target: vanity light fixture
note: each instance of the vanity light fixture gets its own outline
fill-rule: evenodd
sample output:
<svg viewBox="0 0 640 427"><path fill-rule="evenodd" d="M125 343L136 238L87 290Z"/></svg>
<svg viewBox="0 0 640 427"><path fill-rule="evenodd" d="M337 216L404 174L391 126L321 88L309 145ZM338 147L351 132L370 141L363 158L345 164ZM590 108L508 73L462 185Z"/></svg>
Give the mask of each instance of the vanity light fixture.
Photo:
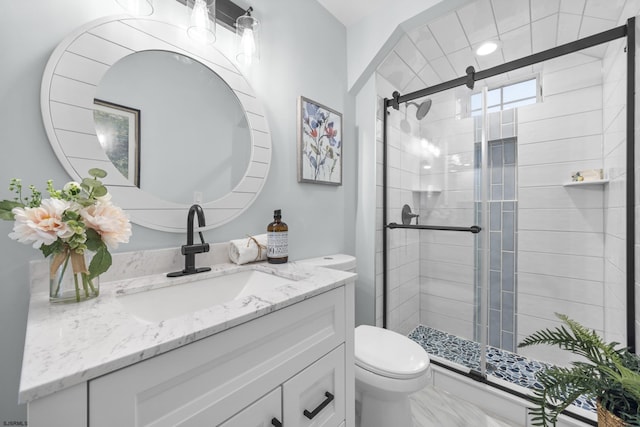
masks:
<svg viewBox="0 0 640 427"><path fill-rule="evenodd" d="M244 65L250 65L259 59L259 21L251 15L253 8L249 7L244 15L237 17L235 24L238 43L236 58L238 62Z"/></svg>
<svg viewBox="0 0 640 427"><path fill-rule="evenodd" d="M499 42L490 40L483 43L476 49L475 53L479 56L485 56L490 54L497 50L499 46Z"/></svg>
<svg viewBox="0 0 640 427"><path fill-rule="evenodd" d="M136 16L148 16L152 14L154 10L152 4L152 0L116 0L117 3L130 14Z"/></svg>
<svg viewBox="0 0 640 427"><path fill-rule="evenodd" d="M189 22L187 30L189 37L198 42L208 44L215 42L216 18L216 0L187 0L186 4L189 15Z"/></svg>

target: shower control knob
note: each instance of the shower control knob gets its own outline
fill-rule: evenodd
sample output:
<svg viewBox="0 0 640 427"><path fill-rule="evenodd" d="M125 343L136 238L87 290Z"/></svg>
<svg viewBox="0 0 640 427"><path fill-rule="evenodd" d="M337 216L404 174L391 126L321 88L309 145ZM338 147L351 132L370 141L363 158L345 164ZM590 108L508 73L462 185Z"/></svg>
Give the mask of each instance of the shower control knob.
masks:
<svg viewBox="0 0 640 427"><path fill-rule="evenodd" d="M409 205L405 204L402 209L402 221L403 225L407 225L411 224L411 219L416 218L420 216L417 214L413 214ZM416 219L416 223L417 225L417 221Z"/></svg>

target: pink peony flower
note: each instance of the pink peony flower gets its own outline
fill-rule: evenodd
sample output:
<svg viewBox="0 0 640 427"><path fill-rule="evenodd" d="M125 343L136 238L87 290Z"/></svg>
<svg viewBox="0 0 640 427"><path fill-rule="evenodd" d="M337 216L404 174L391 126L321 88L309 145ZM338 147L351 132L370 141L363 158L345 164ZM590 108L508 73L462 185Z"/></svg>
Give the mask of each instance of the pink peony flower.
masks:
<svg viewBox="0 0 640 427"><path fill-rule="evenodd" d="M79 212L88 228L94 229L101 237L104 242L109 248L113 249L117 248L119 243L127 243L131 234L131 226L127 216L121 208L113 205L108 201L101 201L80 211Z"/></svg>
<svg viewBox="0 0 640 427"><path fill-rule="evenodd" d="M44 199L39 207L29 208L15 208L11 211L15 216L15 221L12 233L9 234L9 237L22 243L28 243L33 242L33 247L38 249L44 244L49 245L55 242L59 238L65 239L71 237L74 233L62 219L63 212L70 207L70 203L66 201L58 199Z"/></svg>

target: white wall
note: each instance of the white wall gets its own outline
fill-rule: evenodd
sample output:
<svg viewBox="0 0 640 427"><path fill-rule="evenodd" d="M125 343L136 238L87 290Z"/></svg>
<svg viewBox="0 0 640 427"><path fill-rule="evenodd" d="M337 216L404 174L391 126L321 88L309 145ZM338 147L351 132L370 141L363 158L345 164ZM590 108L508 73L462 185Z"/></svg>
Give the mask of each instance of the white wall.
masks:
<svg viewBox="0 0 640 427"><path fill-rule="evenodd" d="M347 31L348 53L348 90L358 92L366 81L371 77L393 47L407 31L458 8L475 0L394 0L392 4L367 14L365 18L350 26Z"/></svg>
<svg viewBox="0 0 640 427"><path fill-rule="evenodd" d="M626 101L626 68L627 60L625 50L626 40L622 39L609 43L603 62L603 144L604 166L610 182L604 189L605 222L604 247L604 290L603 294L604 310L604 336L606 341L627 342L626 329L626 242L626 184L627 180L626 167Z"/></svg>
<svg viewBox="0 0 640 427"><path fill-rule="evenodd" d="M354 101L347 93L346 48L346 29L314 0L255 0L250 2L263 25L261 62L249 72L249 80L265 107L273 138L273 158L269 177L261 195L248 212L221 228L204 233L208 242L222 242L245 235L262 233L271 220L273 209L283 209L283 220L289 224L289 253L292 260L338 252L354 253L356 174L354 115ZM47 179L53 179L58 187L70 179L59 164L46 138L40 113L40 84L44 67L53 49L69 33L82 24L106 15L122 13L115 1L95 0L60 0L53 2L41 0L34 2L12 2L3 4L0 16L0 41L3 57L0 73L0 125L3 152L0 158L0 186L16 176L43 189ZM29 260L41 259L41 252L3 237L0 241L0 270L3 276L0 288L0 325L0 422L26 421L25 407L16 405L28 303L27 268ZM343 186L338 187L296 183L296 103L300 94L344 113L344 163ZM120 246L119 251L176 247L184 243L185 235L159 232L135 226L131 243ZM176 1L170 0L155 0L156 16L166 19L183 19L183 13L174 13ZM11 222L0 222L0 236L7 236L12 228ZM0 198L10 197L6 187L0 191ZM300 16L314 17L301 21Z"/></svg>
<svg viewBox="0 0 640 427"><path fill-rule="evenodd" d="M518 112L518 266L517 323L518 341L541 328L558 325L554 312L565 314L586 326L602 333L604 329L603 307L604 253L604 186L563 187L563 183L570 182L572 172L603 167L602 148L602 61L581 53L574 53L545 63L541 77L545 102L520 108ZM522 349L522 353L535 359L561 363L566 363L566 355L548 348L535 346Z"/></svg>
<svg viewBox="0 0 640 427"><path fill-rule="evenodd" d="M399 333L407 334L417 325L419 318L419 259L420 247L419 232L412 230L394 229L387 231L388 256L387 261L387 315L387 327ZM402 223L401 213L403 205L408 204L414 213L419 213L419 196L414 190L419 186L419 157L416 149L418 142L415 114L411 120L414 132L409 134L400 130L401 122L404 118L404 105L399 112L389 108L388 125L388 139L387 160L388 164L387 189L387 222ZM393 91L391 85L378 74L376 78L379 96L384 97ZM382 252L382 222L380 216L377 221L379 237L377 249L381 263ZM378 188L378 205L381 216L382 202L382 181L380 176ZM382 130L382 117L378 116L379 131ZM380 131L378 140L381 148L382 136ZM382 173L381 155L378 172ZM381 300L381 279L378 287ZM382 271L378 276L380 280Z"/></svg>
<svg viewBox="0 0 640 427"><path fill-rule="evenodd" d="M356 96L356 123L358 134L358 174L357 185L358 189L356 227L356 250L358 278L356 284L356 300L355 321L356 325L367 324L376 325L376 291L375 287L376 277L376 230L380 225L376 220L376 193L376 167L378 159L376 147L377 143L376 126L378 101L377 103L375 78L373 75Z"/></svg>

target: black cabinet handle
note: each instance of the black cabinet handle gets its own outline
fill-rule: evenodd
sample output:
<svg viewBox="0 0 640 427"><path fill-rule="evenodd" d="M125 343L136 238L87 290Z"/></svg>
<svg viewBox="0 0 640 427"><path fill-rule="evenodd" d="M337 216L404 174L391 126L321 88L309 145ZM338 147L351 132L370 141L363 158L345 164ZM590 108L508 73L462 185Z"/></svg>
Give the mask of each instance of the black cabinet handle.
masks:
<svg viewBox="0 0 640 427"><path fill-rule="evenodd" d="M271 423L274 427L282 427L282 423L276 418L274 418L276 417L272 418Z"/></svg>
<svg viewBox="0 0 640 427"><path fill-rule="evenodd" d="M327 406L331 402L334 400L334 395L327 391L324 395L325 395L326 398L317 408L310 412L309 411L305 409L303 413L307 418L311 420L312 419Z"/></svg>

